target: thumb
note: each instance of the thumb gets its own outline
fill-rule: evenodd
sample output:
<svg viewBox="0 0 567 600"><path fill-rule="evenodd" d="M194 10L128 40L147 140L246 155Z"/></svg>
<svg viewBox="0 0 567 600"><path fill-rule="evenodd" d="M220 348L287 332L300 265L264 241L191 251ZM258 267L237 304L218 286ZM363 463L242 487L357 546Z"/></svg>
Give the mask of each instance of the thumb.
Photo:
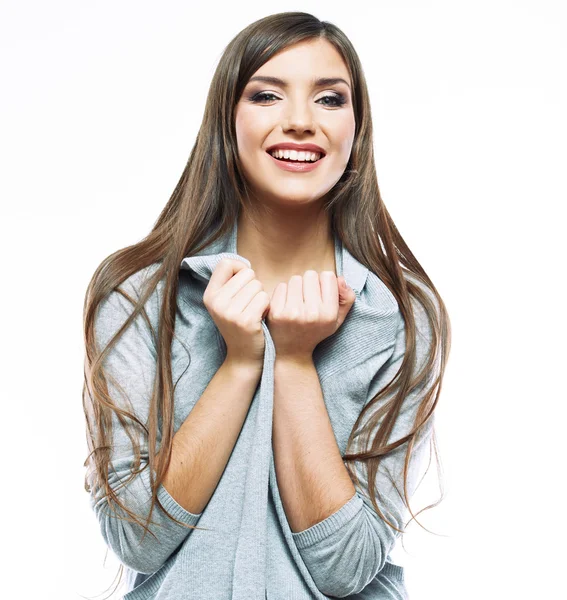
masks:
<svg viewBox="0 0 567 600"><path fill-rule="evenodd" d="M346 281L343 276L338 277L339 300L340 310L343 306L346 310L345 317L350 309L356 298L354 291L346 283Z"/></svg>
<svg viewBox="0 0 567 600"><path fill-rule="evenodd" d="M339 297L339 303L337 321L336 329L338 330L342 325L355 301L356 297L354 290L347 285L343 277L341 276L338 281Z"/></svg>

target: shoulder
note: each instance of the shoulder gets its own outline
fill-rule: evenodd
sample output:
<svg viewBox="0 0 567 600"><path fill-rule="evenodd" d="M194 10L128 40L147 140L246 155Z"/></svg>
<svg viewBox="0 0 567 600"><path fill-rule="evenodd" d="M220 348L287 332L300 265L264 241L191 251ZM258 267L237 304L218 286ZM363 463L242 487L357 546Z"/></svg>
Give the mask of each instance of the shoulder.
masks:
<svg viewBox="0 0 567 600"><path fill-rule="evenodd" d="M144 286L159 268L161 263L157 262L149 265L133 273L120 284L119 288L121 288L128 293L132 293L139 297L143 291ZM163 280L159 280L156 290L163 288Z"/></svg>
<svg viewBox="0 0 567 600"><path fill-rule="evenodd" d="M106 344L121 327L133 312L136 305L144 293L146 284L159 267L161 263L154 263L133 273L102 299L96 312L95 321L95 327L97 334L97 339ZM153 343L152 330L156 331L162 299L164 280L162 279L157 284L144 304L144 309L149 320L150 327L141 312L133 321L132 334L145 336L149 345Z"/></svg>
<svg viewBox="0 0 567 600"><path fill-rule="evenodd" d="M133 273L129 276L114 289L104 297L100 305L101 311L104 306L113 307L118 310L121 309L130 314L134 306L128 298L135 302L139 301L146 288L145 287L150 279L159 268L160 263L153 263ZM159 304L163 291L164 280L162 279L158 283L143 307L147 309L153 309Z"/></svg>
<svg viewBox="0 0 567 600"><path fill-rule="evenodd" d="M414 273L404 269L402 273L407 285L411 308L417 330L426 337L430 337L431 331L430 316L434 318L436 323L440 322L441 308L438 296L428 283ZM382 315L390 315L395 323L397 334L402 334L405 329L404 318L398 301L395 295L378 276L369 271L363 292L364 300L371 303Z"/></svg>

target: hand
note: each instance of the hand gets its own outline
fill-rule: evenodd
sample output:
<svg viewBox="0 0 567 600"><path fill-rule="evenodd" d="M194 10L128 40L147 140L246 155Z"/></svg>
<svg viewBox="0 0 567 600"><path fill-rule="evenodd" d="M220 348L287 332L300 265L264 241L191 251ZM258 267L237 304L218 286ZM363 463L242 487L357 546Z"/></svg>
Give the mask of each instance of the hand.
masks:
<svg viewBox="0 0 567 600"><path fill-rule="evenodd" d="M288 284L280 283L274 289L266 318L266 322L275 345L277 358L310 358L315 348L320 342L336 332L342 324L356 299L355 292L346 283L342 276L338 278L333 271L324 271L319 275L315 270L307 270L303 276L297 275L291 277Z"/></svg>
<svg viewBox="0 0 567 600"><path fill-rule="evenodd" d="M227 347L226 362L262 370L265 342L262 324L262 320L269 307L269 297L262 284L256 277L254 271L239 260L225 258L218 263L213 272L204 293L203 302L222 335Z"/></svg>

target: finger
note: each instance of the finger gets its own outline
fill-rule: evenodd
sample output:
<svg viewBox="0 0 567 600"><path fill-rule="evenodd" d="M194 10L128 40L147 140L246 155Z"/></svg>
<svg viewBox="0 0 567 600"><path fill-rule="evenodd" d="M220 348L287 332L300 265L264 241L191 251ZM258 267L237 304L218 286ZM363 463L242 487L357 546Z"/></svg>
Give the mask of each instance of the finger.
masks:
<svg viewBox="0 0 567 600"><path fill-rule="evenodd" d="M208 286L210 292L216 292L226 285L225 289L230 299L245 285L255 277L255 272L242 261L237 259L221 259L213 271L210 278Z"/></svg>
<svg viewBox="0 0 567 600"><path fill-rule="evenodd" d="M321 295L321 286L319 274L313 270L307 270L303 276L303 299L305 314L311 315L317 317L319 313L322 302Z"/></svg>
<svg viewBox="0 0 567 600"><path fill-rule="evenodd" d="M342 279L344 286L339 289L339 304L347 304L354 303L356 297L354 291L350 288L344 279Z"/></svg>
<svg viewBox="0 0 567 600"><path fill-rule="evenodd" d="M270 303L270 313L277 314L281 314L285 308L287 292L287 284L283 283L279 283L273 291Z"/></svg>
<svg viewBox="0 0 567 600"><path fill-rule="evenodd" d="M303 277L300 275L294 275L289 280L287 287L287 295L285 307L286 312L290 311L293 316L297 318L303 314L303 307L304 303L303 294Z"/></svg>
<svg viewBox="0 0 567 600"><path fill-rule="evenodd" d="M320 276L321 284L321 290L322 304L329 309L337 307L340 293L339 288L339 281L336 276L332 271L323 271Z"/></svg>
<svg viewBox="0 0 567 600"><path fill-rule="evenodd" d="M231 292L228 290L229 299L231 310L237 313L241 313L248 307L251 302L262 290L262 285L260 281L254 278L243 286L239 291L230 297ZM227 296L223 296L223 300L225 300ZM227 284L228 286L232 281Z"/></svg>
<svg viewBox="0 0 567 600"><path fill-rule="evenodd" d="M250 320L256 320L260 314L263 319L269 308L268 295L265 291L260 292L256 293L249 303L241 310L243 316Z"/></svg>

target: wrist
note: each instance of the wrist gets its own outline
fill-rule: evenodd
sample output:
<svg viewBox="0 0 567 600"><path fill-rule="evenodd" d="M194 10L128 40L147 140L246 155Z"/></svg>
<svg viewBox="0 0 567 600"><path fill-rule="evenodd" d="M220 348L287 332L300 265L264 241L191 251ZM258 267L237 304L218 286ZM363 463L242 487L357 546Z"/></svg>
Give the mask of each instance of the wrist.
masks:
<svg viewBox="0 0 567 600"><path fill-rule="evenodd" d="M285 355L283 356L276 354L275 363L276 365L285 366L309 366L313 365L313 358L312 354Z"/></svg>
<svg viewBox="0 0 567 600"><path fill-rule="evenodd" d="M241 360L229 358L227 357L223 363L223 366L232 372L234 376L258 378L261 376L263 369L263 363L255 362L249 362Z"/></svg>

